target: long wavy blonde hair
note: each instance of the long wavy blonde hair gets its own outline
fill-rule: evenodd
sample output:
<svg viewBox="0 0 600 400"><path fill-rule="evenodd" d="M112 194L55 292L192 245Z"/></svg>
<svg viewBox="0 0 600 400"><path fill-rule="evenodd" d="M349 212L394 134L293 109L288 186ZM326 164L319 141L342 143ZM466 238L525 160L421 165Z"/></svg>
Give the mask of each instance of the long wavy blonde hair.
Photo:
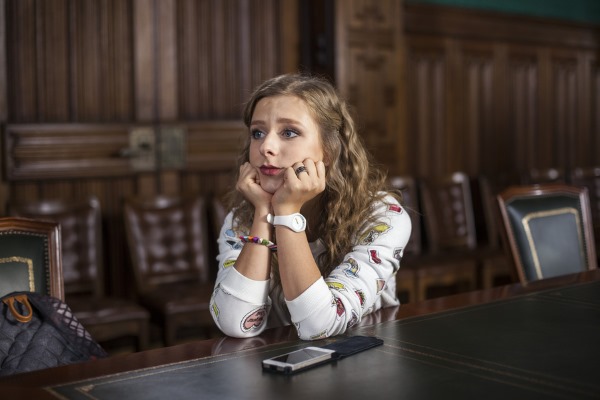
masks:
<svg viewBox="0 0 600 400"><path fill-rule="evenodd" d="M328 165L325 191L318 198L320 213L317 227L311 227L323 241L326 250L317 260L321 273L326 277L343 259L344 255L350 251L353 245L353 239L365 223L369 221L374 201L382 198L386 189L386 177L380 168L374 165L355 128L355 124L346 104L328 81L322 78L301 74L286 74L268 80L258 87L246 104L243 116L245 125L249 128L256 104L263 98L282 95L294 96L304 101L317 124L324 153L324 162ZM251 225L254 212L253 206L234 188L229 194L229 209L234 209L235 230L249 230ZM250 133L238 161L238 167L249 161Z"/></svg>

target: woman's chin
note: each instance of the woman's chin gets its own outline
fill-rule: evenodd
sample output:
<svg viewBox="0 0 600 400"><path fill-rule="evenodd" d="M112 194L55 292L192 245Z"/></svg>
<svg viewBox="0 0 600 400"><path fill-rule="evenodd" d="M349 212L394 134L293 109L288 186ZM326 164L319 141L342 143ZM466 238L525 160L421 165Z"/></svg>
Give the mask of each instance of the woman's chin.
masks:
<svg viewBox="0 0 600 400"><path fill-rule="evenodd" d="M260 183L262 189L268 193L273 194L281 187L282 183L281 181L266 180L263 178Z"/></svg>

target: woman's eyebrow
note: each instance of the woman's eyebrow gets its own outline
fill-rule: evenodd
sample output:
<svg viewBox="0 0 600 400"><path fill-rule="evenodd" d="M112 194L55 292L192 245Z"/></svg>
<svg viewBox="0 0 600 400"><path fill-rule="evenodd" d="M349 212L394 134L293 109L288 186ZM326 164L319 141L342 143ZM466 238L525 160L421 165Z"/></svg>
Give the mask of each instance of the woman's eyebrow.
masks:
<svg viewBox="0 0 600 400"><path fill-rule="evenodd" d="M303 126L302 122L294 119L286 118L278 118L276 122L280 124L291 124L296 125ZM266 121L262 120L253 120L250 122L250 126L260 125L264 125Z"/></svg>
<svg viewBox="0 0 600 400"><path fill-rule="evenodd" d="M285 123L290 124L303 126L302 122L294 119L284 118L280 118L276 121L279 123Z"/></svg>

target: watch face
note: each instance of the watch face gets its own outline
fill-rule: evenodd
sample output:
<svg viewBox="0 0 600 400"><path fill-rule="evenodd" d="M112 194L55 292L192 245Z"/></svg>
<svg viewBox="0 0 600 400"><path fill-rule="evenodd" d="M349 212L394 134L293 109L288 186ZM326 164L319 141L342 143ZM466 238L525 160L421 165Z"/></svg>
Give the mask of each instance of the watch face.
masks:
<svg viewBox="0 0 600 400"><path fill-rule="evenodd" d="M304 230L305 228L306 221L304 217L301 215L296 215L293 217L292 224L293 228L296 230Z"/></svg>

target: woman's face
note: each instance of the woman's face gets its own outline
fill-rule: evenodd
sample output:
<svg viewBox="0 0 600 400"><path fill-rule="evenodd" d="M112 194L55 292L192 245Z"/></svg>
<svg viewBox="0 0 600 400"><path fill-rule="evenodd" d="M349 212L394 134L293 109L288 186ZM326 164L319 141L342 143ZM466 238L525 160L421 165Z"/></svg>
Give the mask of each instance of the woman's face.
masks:
<svg viewBox="0 0 600 400"><path fill-rule="evenodd" d="M263 98L256 104L250 125L251 142L249 152L249 160L251 165L259 170L259 177L261 188L270 193L274 193L283 183L283 173L285 169L308 158L316 162L323 160L323 150L317 124L303 100L294 96L281 95Z"/></svg>

